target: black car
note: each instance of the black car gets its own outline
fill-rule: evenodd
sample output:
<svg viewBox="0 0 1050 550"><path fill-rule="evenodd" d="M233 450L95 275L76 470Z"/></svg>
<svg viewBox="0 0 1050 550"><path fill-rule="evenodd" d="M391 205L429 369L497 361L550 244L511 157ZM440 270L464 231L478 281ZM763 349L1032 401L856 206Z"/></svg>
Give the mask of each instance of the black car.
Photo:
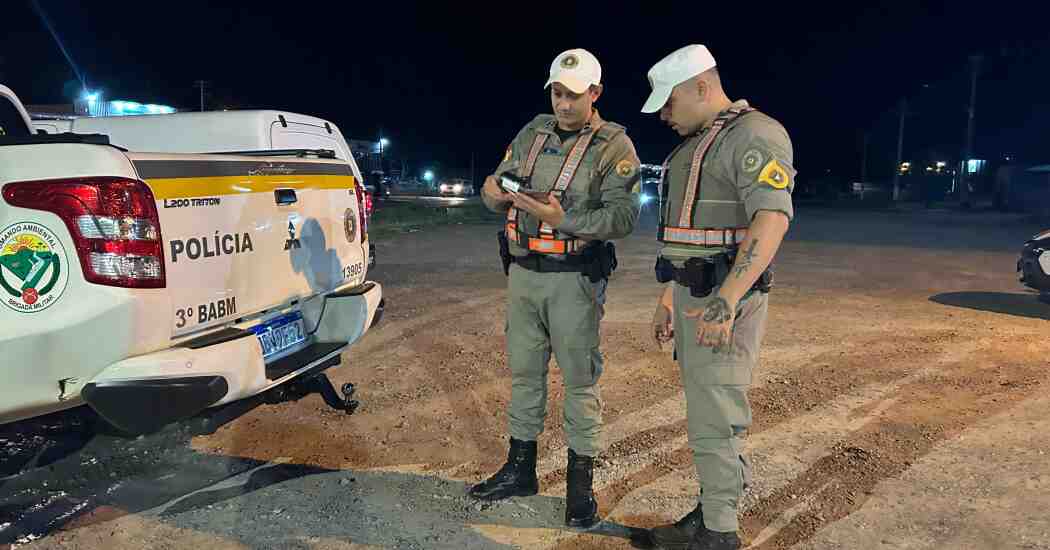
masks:
<svg viewBox="0 0 1050 550"><path fill-rule="evenodd" d="M1019 259L1017 263L1017 271L1020 276L1020 281L1026 286L1038 291L1042 301L1050 303L1050 229L1037 235L1025 242Z"/></svg>

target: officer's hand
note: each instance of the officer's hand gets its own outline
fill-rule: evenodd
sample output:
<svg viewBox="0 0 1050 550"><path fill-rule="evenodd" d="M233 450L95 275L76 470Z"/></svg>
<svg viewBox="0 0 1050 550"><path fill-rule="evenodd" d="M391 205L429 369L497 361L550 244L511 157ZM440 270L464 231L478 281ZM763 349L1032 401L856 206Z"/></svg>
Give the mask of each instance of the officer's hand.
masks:
<svg viewBox="0 0 1050 550"><path fill-rule="evenodd" d="M702 310L684 310L685 317L697 320L697 344L706 347L712 347L715 353L732 352L732 336L735 317L736 304L730 304L723 296L714 296Z"/></svg>
<svg viewBox="0 0 1050 550"><path fill-rule="evenodd" d="M671 340L674 334L672 312L663 302L658 302L653 319L653 333L654 339L658 346Z"/></svg>
<svg viewBox="0 0 1050 550"><path fill-rule="evenodd" d="M559 226L565 218L565 212L558 198L552 193L547 195L549 202L545 203L539 201L525 194L524 193L511 193L515 207L516 207L529 213L553 227Z"/></svg>
<svg viewBox="0 0 1050 550"><path fill-rule="evenodd" d="M501 189L495 176L490 175L486 179L482 190L484 194L494 201L501 202L510 202L514 199L510 194L505 192Z"/></svg>

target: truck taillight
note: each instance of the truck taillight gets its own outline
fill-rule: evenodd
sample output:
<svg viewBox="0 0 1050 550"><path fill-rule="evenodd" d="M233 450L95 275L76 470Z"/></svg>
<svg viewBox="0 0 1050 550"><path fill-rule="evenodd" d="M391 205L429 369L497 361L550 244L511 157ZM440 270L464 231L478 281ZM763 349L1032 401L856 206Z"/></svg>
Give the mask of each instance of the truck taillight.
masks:
<svg viewBox="0 0 1050 550"><path fill-rule="evenodd" d="M366 203L366 194L361 183L356 181L354 184L354 191L358 207L357 206L359 220L360 234L361 235L360 240L363 244L368 238L367 233L368 211L369 209Z"/></svg>
<svg viewBox="0 0 1050 550"><path fill-rule="evenodd" d="M85 279L91 283L130 288L162 288L166 285L163 249L155 197L143 181L114 177L88 177L80 178L11 183L3 187L3 199L12 206L52 212L63 220L75 243Z"/></svg>

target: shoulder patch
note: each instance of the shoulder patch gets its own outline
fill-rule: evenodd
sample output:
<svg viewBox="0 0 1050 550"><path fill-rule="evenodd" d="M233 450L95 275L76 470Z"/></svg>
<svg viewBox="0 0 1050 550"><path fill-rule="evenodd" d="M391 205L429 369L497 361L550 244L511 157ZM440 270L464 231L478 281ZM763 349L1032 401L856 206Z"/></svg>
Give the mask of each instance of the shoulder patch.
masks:
<svg viewBox="0 0 1050 550"><path fill-rule="evenodd" d="M617 174L624 178L629 178L635 174L636 168L633 162L627 159L623 159L618 162L615 168Z"/></svg>
<svg viewBox="0 0 1050 550"><path fill-rule="evenodd" d="M758 178L759 182L764 183L776 189L785 189L789 182L789 177L787 171L773 158L763 168Z"/></svg>
<svg viewBox="0 0 1050 550"><path fill-rule="evenodd" d="M760 169L764 160L762 153L756 149L750 149L743 155L741 169L746 173L752 173Z"/></svg>

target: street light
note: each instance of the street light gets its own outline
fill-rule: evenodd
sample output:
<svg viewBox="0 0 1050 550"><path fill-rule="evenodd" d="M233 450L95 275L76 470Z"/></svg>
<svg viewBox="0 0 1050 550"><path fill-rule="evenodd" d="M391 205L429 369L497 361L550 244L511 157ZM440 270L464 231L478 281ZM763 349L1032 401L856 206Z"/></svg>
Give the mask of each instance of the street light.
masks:
<svg viewBox="0 0 1050 550"><path fill-rule="evenodd" d="M433 180L434 179L434 175L433 171L427 169L424 173L423 177L425 181L429 182Z"/></svg>
<svg viewBox="0 0 1050 550"><path fill-rule="evenodd" d="M380 158L380 163L379 170L383 173L384 177L386 173L384 159L384 151L385 147L389 144L389 140L385 138L380 138L378 142L380 151L379 150Z"/></svg>

